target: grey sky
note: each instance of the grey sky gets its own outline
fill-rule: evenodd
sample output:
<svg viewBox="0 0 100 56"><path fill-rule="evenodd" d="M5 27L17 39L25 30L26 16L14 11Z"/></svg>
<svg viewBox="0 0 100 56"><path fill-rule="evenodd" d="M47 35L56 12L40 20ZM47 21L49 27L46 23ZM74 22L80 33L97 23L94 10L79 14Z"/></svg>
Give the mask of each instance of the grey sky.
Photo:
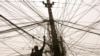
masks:
<svg viewBox="0 0 100 56"><path fill-rule="evenodd" d="M100 34L99 36L100 32L100 2L99 0L51 0L52 3L54 1L54 5L53 5L52 9L54 20L58 22L56 23L56 27L59 33L60 34L62 35L66 43L66 48L71 48L70 49L70 50L68 49L68 55L71 56L72 56L72 52L74 56L100 56ZM45 23L40 23L44 20L48 20L49 18L47 9L42 3L42 1L45 1L46 4L46 0L25 0L25 2L24 2L21 0L0 0L0 14L4 16L18 26L22 28L26 31L40 40L41 40L41 41L36 40L37 39L31 39L33 38L23 32L17 29L2 18L0 16L0 56L10 56L23 55L30 54L31 49L35 46L33 45L37 45L41 46L42 44L42 42L40 42L43 40L42 37L44 35L48 36L47 28L47 24ZM27 25L30 25L32 26L25 27ZM90 32L95 32L93 33L88 33ZM25 5L28 4L29 4L29 6ZM65 25L69 25L67 26L63 26ZM62 24L59 24L57 23L61 23ZM82 29L82 30L77 30L80 29ZM65 24L64 25L60 25L63 24ZM36 24L39 23L41 24ZM72 27L67 27L70 26ZM93 34L96 33L98 34ZM75 29L76 27L77 29ZM32 25L31 24L34 24Z"/></svg>

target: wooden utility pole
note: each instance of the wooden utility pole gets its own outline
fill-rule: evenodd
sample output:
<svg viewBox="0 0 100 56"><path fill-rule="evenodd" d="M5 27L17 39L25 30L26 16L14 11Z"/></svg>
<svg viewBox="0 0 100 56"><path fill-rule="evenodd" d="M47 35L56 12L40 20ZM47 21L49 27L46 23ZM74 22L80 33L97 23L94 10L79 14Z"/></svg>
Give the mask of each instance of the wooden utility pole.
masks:
<svg viewBox="0 0 100 56"><path fill-rule="evenodd" d="M59 38L56 31L55 26L54 19L53 18L52 9L51 9L54 3L55 2L51 3L50 4L50 0L47 0L47 3L43 3L45 2L42 3L46 5L44 6L48 8L49 20L50 27L51 29L50 28L51 32L52 42L52 55L55 56L61 56L60 48L58 38Z"/></svg>

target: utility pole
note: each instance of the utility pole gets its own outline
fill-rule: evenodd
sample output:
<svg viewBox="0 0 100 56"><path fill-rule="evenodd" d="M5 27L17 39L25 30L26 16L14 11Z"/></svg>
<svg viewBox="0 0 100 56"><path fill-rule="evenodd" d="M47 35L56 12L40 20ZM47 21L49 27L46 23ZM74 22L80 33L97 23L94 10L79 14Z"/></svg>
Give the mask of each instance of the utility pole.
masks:
<svg viewBox="0 0 100 56"><path fill-rule="evenodd" d="M42 4L46 5L44 6L48 8L49 20L49 22L51 30L52 43L52 55L55 56L61 56L61 53L58 39L59 38L56 31L55 26L54 19L53 18L52 9L51 9L54 3L55 2L51 3L50 4L50 0L47 0L47 3L42 2L44 3Z"/></svg>

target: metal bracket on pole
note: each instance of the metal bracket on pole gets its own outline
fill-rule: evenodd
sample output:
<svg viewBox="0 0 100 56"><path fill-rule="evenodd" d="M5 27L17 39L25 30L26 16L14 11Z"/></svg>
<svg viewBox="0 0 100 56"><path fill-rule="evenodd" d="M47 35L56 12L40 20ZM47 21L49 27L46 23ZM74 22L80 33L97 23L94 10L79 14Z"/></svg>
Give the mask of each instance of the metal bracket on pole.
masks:
<svg viewBox="0 0 100 56"><path fill-rule="evenodd" d="M52 5L54 5L54 2L50 3L45 3L44 1L42 2L45 6L46 7L50 7L51 9Z"/></svg>

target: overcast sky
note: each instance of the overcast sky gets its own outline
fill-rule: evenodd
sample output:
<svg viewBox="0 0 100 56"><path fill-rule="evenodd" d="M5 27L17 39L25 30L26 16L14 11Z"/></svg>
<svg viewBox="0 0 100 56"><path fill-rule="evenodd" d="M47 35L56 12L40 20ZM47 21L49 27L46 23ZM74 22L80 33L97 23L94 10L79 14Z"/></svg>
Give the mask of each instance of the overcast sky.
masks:
<svg viewBox="0 0 100 56"><path fill-rule="evenodd" d="M64 39L66 43L66 48L69 47L70 49L71 50L67 50L70 56L72 55L71 52L72 50L73 55L82 56L100 56L100 36L100 1L98 0L50 0L52 4L53 1L54 3L54 5L52 7L53 17L55 21L57 21L56 25L57 31L61 34ZM44 35L48 36L47 27L47 23L40 23L44 20L49 20L48 11L44 4L41 2L44 1L46 4L46 0L25 0L26 1L18 0L0 0L0 14L7 18L8 19L19 27L23 28L23 29L31 35L35 36L36 38L41 40L42 41L35 40L37 39L32 39L32 37L25 33L20 30L19 30L15 27L2 18L0 16L0 56L10 56L23 55L30 54L31 49L35 46L33 45L37 45L41 46L43 40L42 36ZM39 23L41 24L36 24ZM57 23L62 23L60 24ZM31 25L32 24L34 25Z"/></svg>

